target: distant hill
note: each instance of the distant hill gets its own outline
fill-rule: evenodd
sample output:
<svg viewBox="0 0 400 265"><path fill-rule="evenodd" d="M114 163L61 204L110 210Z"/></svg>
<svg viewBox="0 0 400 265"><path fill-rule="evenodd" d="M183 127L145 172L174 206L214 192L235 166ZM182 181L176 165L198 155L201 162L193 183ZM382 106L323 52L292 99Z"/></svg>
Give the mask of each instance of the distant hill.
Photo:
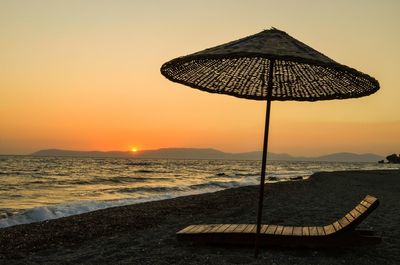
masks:
<svg viewBox="0 0 400 265"><path fill-rule="evenodd" d="M229 153L209 148L205 149L199 148L160 148L162 149L150 150L143 150L134 153L130 151L111 151L107 152L97 151L76 151L72 150L50 149L37 151L31 154L33 156L50 156L73 157L111 157L161 159L214 159L237 160L261 160L262 152L260 151L237 153ZM288 154L268 153L268 160L287 161L316 161L339 162L376 162L383 159L381 156L374 154L337 153L316 157L296 157Z"/></svg>
<svg viewBox="0 0 400 265"><path fill-rule="evenodd" d="M375 154L370 153L364 154L360 154L348 153L344 152L342 153L336 153L317 157L318 161L336 161L340 162L341 161L362 162L376 162L382 159L383 159L383 157Z"/></svg>
<svg viewBox="0 0 400 265"><path fill-rule="evenodd" d="M132 157L131 152L129 151L123 152L125 151L111 151L107 152L99 151L78 151L72 150L50 149L45 149L47 150L42 150L35 152L30 155L35 156L39 156L46 157L50 156L63 157L95 157L93 158L100 157Z"/></svg>

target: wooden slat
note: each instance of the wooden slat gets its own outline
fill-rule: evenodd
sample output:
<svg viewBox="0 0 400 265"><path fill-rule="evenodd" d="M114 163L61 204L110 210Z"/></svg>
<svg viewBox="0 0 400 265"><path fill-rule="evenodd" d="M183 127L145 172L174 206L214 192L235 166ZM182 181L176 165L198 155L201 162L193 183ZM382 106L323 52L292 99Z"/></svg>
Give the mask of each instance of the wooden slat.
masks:
<svg viewBox="0 0 400 265"><path fill-rule="evenodd" d="M293 227L291 226L284 226L282 233L282 235L292 235L293 233Z"/></svg>
<svg viewBox="0 0 400 265"><path fill-rule="evenodd" d="M213 232L217 233L222 233L232 224L223 224L223 225L218 228L218 229Z"/></svg>
<svg viewBox="0 0 400 265"><path fill-rule="evenodd" d="M304 227L303 226L302 231L303 236L309 236L310 235L309 228L310 227Z"/></svg>
<svg viewBox="0 0 400 265"><path fill-rule="evenodd" d="M354 208L361 213L364 213L367 209L367 208L359 204L360 205L358 205Z"/></svg>
<svg viewBox="0 0 400 265"><path fill-rule="evenodd" d="M253 225L255 226L250 230L250 233L256 233L257 225Z"/></svg>
<svg viewBox="0 0 400 265"><path fill-rule="evenodd" d="M360 215L361 217L361 213L355 209L354 209L350 211L350 213L356 220Z"/></svg>
<svg viewBox="0 0 400 265"><path fill-rule="evenodd" d="M336 232L335 227L331 224L329 225L327 225L323 227L324 230L326 235L328 235L332 234Z"/></svg>
<svg viewBox="0 0 400 265"><path fill-rule="evenodd" d="M297 227L293 227L293 233L291 233L295 236L301 236L303 235L302 230L303 227L299 227L295 226Z"/></svg>
<svg viewBox="0 0 400 265"><path fill-rule="evenodd" d="M333 223L333 225L336 230L337 231L338 231L342 228L341 224L337 221Z"/></svg>
<svg viewBox="0 0 400 265"><path fill-rule="evenodd" d="M194 227L188 232L186 233L197 233L195 232L201 228L201 226L199 225L194 225Z"/></svg>
<svg viewBox="0 0 400 265"><path fill-rule="evenodd" d="M282 226L278 225L276 230L275 231L275 235L281 235L283 231L284 227L285 226Z"/></svg>
<svg viewBox="0 0 400 265"><path fill-rule="evenodd" d="M363 200L363 201L360 202L360 204L367 208L369 208L371 205L372 204L368 202Z"/></svg>
<svg viewBox="0 0 400 265"><path fill-rule="evenodd" d="M372 196L368 195L363 199L366 201L372 204L378 199Z"/></svg>
<svg viewBox="0 0 400 265"><path fill-rule="evenodd" d="M203 229L197 232L200 233L205 233L214 227L213 226L212 224L207 224L209 225L204 225Z"/></svg>
<svg viewBox="0 0 400 265"><path fill-rule="evenodd" d="M250 233L254 228L255 230L256 225L254 224L249 224L243 231L243 233Z"/></svg>
<svg viewBox="0 0 400 265"><path fill-rule="evenodd" d="M354 221L354 217L349 213L348 212L345 216L346 218L350 223Z"/></svg>
<svg viewBox="0 0 400 265"><path fill-rule="evenodd" d="M349 224L349 221L344 217L338 220L338 221L343 228Z"/></svg>
<svg viewBox="0 0 400 265"><path fill-rule="evenodd" d="M230 233L234 231L237 227L239 224L232 224L223 232L226 233Z"/></svg>
<svg viewBox="0 0 400 265"><path fill-rule="evenodd" d="M190 233L192 234L197 233L195 234L199 233L203 233L201 232L205 230L208 228L208 225L197 225L196 229L191 230Z"/></svg>
<svg viewBox="0 0 400 265"><path fill-rule="evenodd" d="M325 231L324 231L323 227L317 227L317 231L319 236L324 236L325 235Z"/></svg>
<svg viewBox="0 0 400 265"><path fill-rule="evenodd" d="M210 231L211 230L218 226L222 225L220 224L209 224L207 228L208 229L203 230L202 233L209 233Z"/></svg>
<svg viewBox="0 0 400 265"><path fill-rule="evenodd" d="M310 236L318 236L317 227L313 226L311 227L309 227L309 232Z"/></svg>
<svg viewBox="0 0 400 265"><path fill-rule="evenodd" d="M219 230L220 227L224 225L225 224L217 224L207 232L212 233L214 233Z"/></svg>
<svg viewBox="0 0 400 265"><path fill-rule="evenodd" d="M269 225L267 229L264 233L269 234L275 234L276 228L277 230L277 225Z"/></svg>
<svg viewBox="0 0 400 265"><path fill-rule="evenodd" d="M265 232L267 229L269 225L262 225L261 228L260 233L265 233Z"/></svg>
<svg viewBox="0 0 400 265"><path fill-rule="evenodd" d="M255 227L250 230L250 233L256 233L257 231L257 225L255 225ZM260 228L260 233L264 233L263 232L266 228L264 227L268 225L261 225Z"/></svg>
<svg viewBox="0 0 400 265"><path fill-rule="evenodd" d="M195 225L190 225L181 230L176 233L180 234L186 233L188 232L197 226Z"/></svg>
<svg viewBox="0 0 400 265"><path fill-rule="evenodd" d="M231 231L235 233L240 233L249 225L247 224L239 224L235 229L234 231Z"/></svg>

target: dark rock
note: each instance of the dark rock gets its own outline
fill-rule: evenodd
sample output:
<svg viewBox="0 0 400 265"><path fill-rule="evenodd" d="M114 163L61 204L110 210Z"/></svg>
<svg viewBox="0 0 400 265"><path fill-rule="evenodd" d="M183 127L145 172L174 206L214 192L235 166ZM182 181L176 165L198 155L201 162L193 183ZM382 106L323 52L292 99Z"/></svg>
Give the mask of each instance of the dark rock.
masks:
<svg viewBox="0 0 400 265"><path fill-rule="evenodd" d="M386 157L386 159L387 159L389 163L400 163L400 156L395 155L397 154L393 154Z"/></svg>

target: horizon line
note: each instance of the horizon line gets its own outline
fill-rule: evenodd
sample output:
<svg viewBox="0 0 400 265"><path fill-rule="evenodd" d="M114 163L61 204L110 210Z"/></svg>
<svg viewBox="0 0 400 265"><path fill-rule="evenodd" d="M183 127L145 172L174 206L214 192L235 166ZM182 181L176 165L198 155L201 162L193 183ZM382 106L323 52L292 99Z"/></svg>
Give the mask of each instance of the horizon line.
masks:
<svg viewBox="0 0 400 265"><path fill-rule="evenodd" d="M103 153L116 152L123 152L130 153L134 154L134 152L128 149L126 150L110 150L106 151L102 150L76 150L72 149L52 148L46 148L44 149L40 149L27 154L8 154L0 153L1 156L29 156L37 152L47 150L58 150L62 151L83 152L99 152ZM324 153L316 155L294 155L290 153L286 152L280 152L268 151L268 153L279 154L283 154L292 156L297 157L306 157L310 158L328 155L341 153L345 153L361 155L370 154L385 157L392 154L396 154L395 152L388 154L384 154L369 152L360 153L358 152L344 151L332 152ZM146 149L137 150L136 153L138 153L145 151L155 151L165 149L193 149L204 150L208 149L217 151L229 154L238 154L245 153L262 152L262 150L245 151L237 152L229 152L219 149L211 147L160 147L162 148Z"/></svg>

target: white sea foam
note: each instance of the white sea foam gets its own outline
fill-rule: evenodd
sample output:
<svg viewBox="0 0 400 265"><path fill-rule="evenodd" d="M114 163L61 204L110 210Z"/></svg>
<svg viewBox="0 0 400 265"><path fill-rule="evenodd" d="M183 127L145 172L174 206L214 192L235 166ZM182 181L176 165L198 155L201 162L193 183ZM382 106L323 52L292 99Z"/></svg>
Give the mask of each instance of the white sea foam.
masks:
<svg viewBox="0 0 400 265"><path fill-rule="evenodd" d="M181 196L192 195L210 192L213 192L227 188L232 188L241 186L254 185L254 181L245 181L241 182L231 182L221 186L207 185L199 189L191 189L186 191L178 192L171 194L165 194L139 199L128 199L104 201L84 201L73 203L63 204L32 208L5 218L0 219L0 228L3 228L17 225L26 224L76 215L107 208L135 204L145 202L154 201L173 198Z"/></svg>
<svg viewBox="0 0 400 265"><path fill-rule="evenodd" d="M17 214L10 216L6 218L0 219L0 227L2 228L21 224L25 224L53 219L75 215L97 210L112 207L134 203L136 203L130 200L120 200L116 201L107 201L103 202L95 201L85 201L81 202L48 206L32 208Z"/></svg>

